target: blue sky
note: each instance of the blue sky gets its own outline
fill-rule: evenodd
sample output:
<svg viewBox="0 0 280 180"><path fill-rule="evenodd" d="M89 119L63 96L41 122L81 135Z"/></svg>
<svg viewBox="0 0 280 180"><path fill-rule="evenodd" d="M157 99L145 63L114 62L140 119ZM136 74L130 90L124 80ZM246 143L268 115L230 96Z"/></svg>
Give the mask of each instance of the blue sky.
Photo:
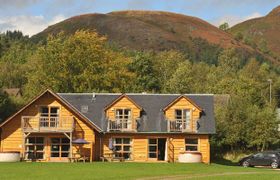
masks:
<svg viewBox="0 0 280 180"><path fill-rule="evenodd" d="M280 5L280 0L0 0L0 31L2 32L8 30L21 30L24 34L31 35L38 33L48 26L73 16L88 13L107 13L112 11L127 10L156 10L173 12L198 17L211 23L217 26L223 22L229 22L230 26L248 19L264 16L274 8Z"/></svg>

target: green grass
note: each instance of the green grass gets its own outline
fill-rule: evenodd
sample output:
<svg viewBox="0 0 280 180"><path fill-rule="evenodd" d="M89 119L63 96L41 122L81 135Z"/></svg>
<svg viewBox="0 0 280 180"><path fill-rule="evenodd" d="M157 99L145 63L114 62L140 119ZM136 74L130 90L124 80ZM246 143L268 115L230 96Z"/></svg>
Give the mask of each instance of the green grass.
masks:
<svg viewBox="0 0 280 180"><path fill-rule="evenodd" d="M230 166L215 164L208 165L202 164L156 163L100 163L96 162L96 163L27 163L0 163L0 180L11 179L37 179L35 180L46 179L50 180L59 179L102 179L134 179L148 177L164 177L172 178L169 176L176 176L176 179L184 179L188 178L201 179L235 179L239 178L246 179L275 179L280 175L280 171L272 170L268 168L246 168L234 166ZM233 174L236 173L245 173L253 173L251 174Z"/></svg>

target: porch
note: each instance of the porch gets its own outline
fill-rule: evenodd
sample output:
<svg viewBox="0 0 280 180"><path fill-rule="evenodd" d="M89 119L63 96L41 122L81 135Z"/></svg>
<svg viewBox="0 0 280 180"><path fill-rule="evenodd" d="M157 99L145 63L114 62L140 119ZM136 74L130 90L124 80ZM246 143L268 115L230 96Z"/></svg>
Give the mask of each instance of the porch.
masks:
<svg viewBox="0 0 280 180"><path fill-rule="evenodd" d="M37 116L22 116L22 120L21 124L22 128L22 159L26 161L33 161L56 162L70 162L74 159L78 159L78 155L85 157L84 159L91 161L93 156L93 152L92 142L89 143L90 145L86 147L76 144L72 141L82 136L73 133L76 126L80 129L79 125L76 123L76 119L72 116L47 117Z"/></svg>
<svg viewBox="0 0 280 180"><path fill-rule="evenodd" d="M134 120L130 118L126 118L124 119L109 119L108 122L107 131L110 132L110 131L113 132L119 131L120 132L131 132L136 131L137 124L136 120Z"/></svg>
<svg viewBox="0 0 280 180"><path fill-rule="evenodd" d="M198 120L191 121L187 121L180 119L176 119L174 120L167 120L167 126L168 132L185 132L196 133L197 131L198 126L197 121Z"/></svg>
<svg viewBox="0 0 280 180"><path fill-rule="evenodd" d="M73 131L75 127L75 123L74 118L73 116L67 116L53 117L49 116L45 117L46 116L22 116L22 120L21 124L23 132L71 132Z"/></svg>

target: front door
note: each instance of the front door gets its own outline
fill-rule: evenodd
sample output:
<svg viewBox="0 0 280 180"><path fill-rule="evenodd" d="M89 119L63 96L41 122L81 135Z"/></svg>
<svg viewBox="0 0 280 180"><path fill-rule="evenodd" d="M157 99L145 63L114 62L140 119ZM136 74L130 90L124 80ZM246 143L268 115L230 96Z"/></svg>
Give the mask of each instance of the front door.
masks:
<svg viewBox="0 0 280 180"><path fill-rule="evenodd" d="M166 138L149 138L148 141L148 158L149 160L153 160L164 161L165 159L166 143Z"/></svg>

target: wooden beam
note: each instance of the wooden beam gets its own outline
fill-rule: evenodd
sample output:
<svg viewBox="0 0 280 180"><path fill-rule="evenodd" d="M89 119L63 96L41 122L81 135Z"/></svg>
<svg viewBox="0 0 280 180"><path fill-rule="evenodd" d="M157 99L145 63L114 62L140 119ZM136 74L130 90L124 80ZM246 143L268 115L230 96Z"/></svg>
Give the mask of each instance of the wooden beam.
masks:
<svg viewBox="0 0 280 180"><path fill-rule="evenodd" d="M73 154L73 150L72 147L73 149L72 140L72 132L70 132L70 157L72 160Z"/></svg>
<svg viewBox="0 0 280 180"><path fill-rule="evenodd" d="M93 142L91 140L90 147L90 162L92 162L93 154Z"/></svg>

